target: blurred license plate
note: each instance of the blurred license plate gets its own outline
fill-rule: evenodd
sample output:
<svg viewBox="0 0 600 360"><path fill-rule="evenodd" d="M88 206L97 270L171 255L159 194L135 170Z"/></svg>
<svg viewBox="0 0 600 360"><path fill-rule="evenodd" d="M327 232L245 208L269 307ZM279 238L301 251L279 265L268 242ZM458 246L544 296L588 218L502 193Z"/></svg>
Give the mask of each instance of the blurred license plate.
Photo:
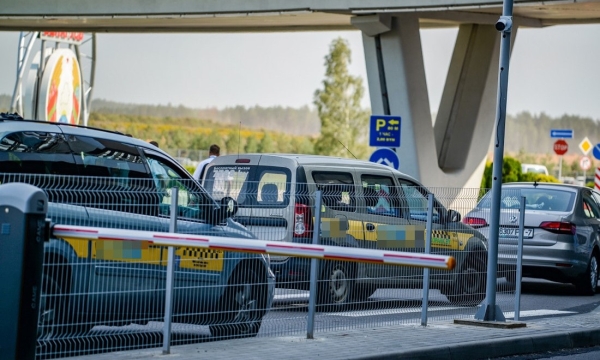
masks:
<svg viewBox="0 0 600 360"><path fill-rule="evenodd" d="M517 228L500 228L499 231L499 236L502 237L512 237L517 238L519 234L519 229ZM526 238L532 238L533 236L533 229L529 228L525 228L524 230L523 237Z"/></svg>

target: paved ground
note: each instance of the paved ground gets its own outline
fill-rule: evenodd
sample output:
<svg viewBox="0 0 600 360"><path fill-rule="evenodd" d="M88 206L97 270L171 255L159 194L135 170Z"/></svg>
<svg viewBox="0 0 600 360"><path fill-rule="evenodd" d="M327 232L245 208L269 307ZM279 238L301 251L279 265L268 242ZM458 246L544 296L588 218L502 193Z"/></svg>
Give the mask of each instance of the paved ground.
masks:
<svg viewBox="0 0 600 360"><path fill-rule="evenodd" d="M170 355L164 356L161 348L127 351L67 358L71 360L114 360L155 358L185 360L208 358L215 360L240 358L249 359L377 359L484 359L519 354L534 353L562 349L591 346L600 344L600 309L583 314L532 319L526 319L527 328L503 329L454 324L452 320L432 322L426 327L415 325L406 325L317 333L313 341L300 336L290 337L264 337L218 341L190 345L172 346Z"/></svg>

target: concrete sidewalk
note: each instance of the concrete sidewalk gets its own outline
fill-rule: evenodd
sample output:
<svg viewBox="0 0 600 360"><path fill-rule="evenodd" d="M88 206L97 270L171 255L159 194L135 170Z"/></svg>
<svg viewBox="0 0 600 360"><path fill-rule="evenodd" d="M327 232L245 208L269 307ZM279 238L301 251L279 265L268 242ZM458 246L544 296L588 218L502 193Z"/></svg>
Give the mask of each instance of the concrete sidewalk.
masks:
<svg viewBox="0 0 600 360"><path fill-rule="evenodd" d="M591 346L600 344L600 308L589 313L525 320L527 328L503 329L454 324L452 320L432 322L426 327L415 325L407 325L317 333L314 340L307 340L304 336L264 337L218 341L190 345L172 346L170 355L162 355L162 348L118 352L67 358L73 360L115 360L156 358L184 360L211 359L233 359L241 357L245 359L395 359L484 359L512 355Z"/></svg>

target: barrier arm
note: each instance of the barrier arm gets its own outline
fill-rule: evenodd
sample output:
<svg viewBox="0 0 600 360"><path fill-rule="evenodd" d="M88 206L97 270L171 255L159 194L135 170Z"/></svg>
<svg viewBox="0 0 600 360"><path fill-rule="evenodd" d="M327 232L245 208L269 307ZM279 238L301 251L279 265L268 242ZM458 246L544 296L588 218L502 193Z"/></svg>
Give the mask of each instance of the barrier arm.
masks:
<svg viewBox="0 0 600 360"><path fill-rule="evenodd" d="M314 258L325 260L335 260L428 268L451 270L455 267L455 259L451 256L357 248L342 247L325 245L298 244L292 243L239 238L156 232L64 225L54 225L52 231L53 237L76 239L90 239L120 241L145 241L157 245L194 247L230 251Z"/></svg>

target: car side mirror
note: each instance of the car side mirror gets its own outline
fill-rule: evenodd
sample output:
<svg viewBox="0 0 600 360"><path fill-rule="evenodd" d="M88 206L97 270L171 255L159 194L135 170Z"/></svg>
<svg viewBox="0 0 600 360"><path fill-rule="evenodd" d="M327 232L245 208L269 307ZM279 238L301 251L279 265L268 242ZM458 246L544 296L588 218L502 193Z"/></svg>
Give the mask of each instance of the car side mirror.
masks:
<svg viewBox="0 0 600 360"><path fill-rule="evenodd" d="M230 197L223 197L219 203L219 207L213 210L213 214L208 220L208 222L214 225L220 224L224 220L228 218L232 217L237 213L238 209L238 204L236 200Z"/></svg>
<svg viewBox="0 0 600 360"><path fill-rule="evenodd" d="M457 222L461 221L461 214L455 210L449 209L447 214L447 218L449 222Z"/></svg>

